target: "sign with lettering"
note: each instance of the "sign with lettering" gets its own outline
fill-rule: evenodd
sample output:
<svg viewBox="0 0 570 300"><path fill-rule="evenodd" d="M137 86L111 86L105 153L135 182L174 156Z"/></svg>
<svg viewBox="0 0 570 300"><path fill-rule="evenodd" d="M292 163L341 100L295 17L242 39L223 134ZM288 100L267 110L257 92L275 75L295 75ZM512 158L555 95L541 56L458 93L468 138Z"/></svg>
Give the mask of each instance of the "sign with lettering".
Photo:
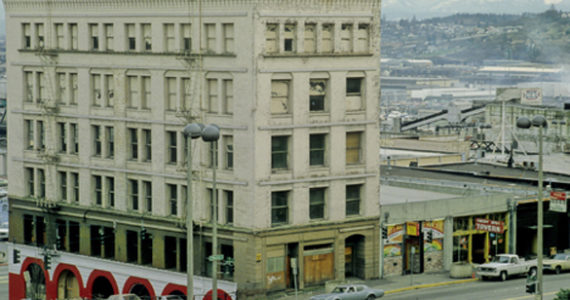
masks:
<svg viewBox="0 0 570 300"><path fill-rule="evenodd" d="M503 233L504 231L504 222L500 221L486 219L480 218L476 218L475 221L475 229L489 232L498 233Z"/></svg>
<svg viewBox="0 0 570 300"><path fill-rule="evenodd" d="M551 211L560 212L564 213L567 212L567 204L566 204L569 194L565 192L559 191L551 191L550 194L550 203L549 210Z"/></svg>
<svg viewBox="0 0 570 300"><path fill-rule="evenodd" d="M410 236L419 236L419 223L415 222L407 222L406 225L406 234Z"/></svg>
<svg viewBox="0 0 570 300"><path fill-rule="evenodd" d="M542 105L542 90L539 88L527 88L521 90L521 104L530 105Z"/></svg>

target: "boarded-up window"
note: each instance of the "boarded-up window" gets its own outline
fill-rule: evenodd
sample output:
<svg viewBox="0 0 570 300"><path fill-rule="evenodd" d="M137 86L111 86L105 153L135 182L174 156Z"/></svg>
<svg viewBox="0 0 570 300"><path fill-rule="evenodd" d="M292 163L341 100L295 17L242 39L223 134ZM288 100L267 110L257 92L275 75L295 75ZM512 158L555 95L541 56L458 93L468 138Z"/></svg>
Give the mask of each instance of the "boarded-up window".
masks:
<svg viewBox="0 0 570 300"><path fill-rule="evenodd" d="M340 41L340 48L341 52L350 52L354 49L352 49L353 29L353 25L351 24L342 24L340 35L341 40Z"/></svg>
<svg viewBox="0 0 570 300"><path fill-rule="evenodd" d="M166 53L167 52L173 52L174 50L175 41L174 24L164 24L164 41L165 45L164 45Z"/></svg>
<svg viewBox="0 0 570 300"><path fill-rule="evenodd" d="M176 110L177 94L176 90L177 86L177 79L174 77L167 77L166 80L166 88L167 110L173 111Z"/></svg>
<svg viewBox="0 0 570 300"><path fill-rule="evenodd" d="M347 78L346 83L346 110L349 111L354 110L358 110L362 109L363 82L363 78L357 77L359 78Z"/></svg>
<svg viewBox="0 0 570 300"><path fill-rule="evenodd" d="M207 51L214 52L216 52L216 24L205 24L206 42Z"/></svg>
<svg viewBox="0 0 570 300"><path fill-rule="evenodd" d="M304 52L309 53L314 53L316 50L316 42L315 44L316 38L316 24L306 24L305 27L304 49Z"/></svg>
<svg viewBox="0 0 570 300"><path fill-rule="evenodd" d="M268 273L273 273L280 272L284 271L284 265L285 267L284 261L285 261L284 257L280 256L282 257L271 257L267 258L266 271Z"/></svg>
<svg viewBox="0 0 570 300"><path fill-rule="evenodd" d="M289 90L290 80L273 80L271 85L272 89L271 102L271 114L284 114L289 112Z"/></svg>
<svg viewBox="0 0 570 300"><path fill-rule="evenodd" d="M332 52L334 48L333 42L334 40L333 29L334 31L334 25L332 24L323 24L322 27L322 37L321 48L321 52L328 53Z"/></svg>
<svg viewBox="0 0 570 300"><path fill-rule="evenodd" d="M235 52L234 51L234 24L229 23L231 24L223 24L224 46L224 52L229 53Z"/></svg>
<svg viewBox="0 0 570 300"><path fill-rule="evenodd" d="M285 24L284 29L284 44L283 46L284 52L295 52L296 48L296 24L295 24L289 23L291 24Z"/></svg>
<svg viewBox="0 0 570 300"><path fill-rule="evenodd" d="M310 82L309 101L310 99L310 111L325 111L325 101L326 93L327 79L311 79Z"/></svg>
<svg viewBox="0 0 570 300"><path fill-rule="evenodd" d="M362 132L346 132L346 164L356 164L361 162L361 138Z"/></svg>
<svg viewBox="0 0 570 300"><path fill-rule="evenodd" d="M233 114L233 82L230 78L229 80L223 80L223 84L224 100L222 104L223 108L223 113L226 114Z"/></svg>
<svg viewBox="0 0 570 300"><path fill-rule="evenodd" d="M208 111L212 113L216 113L219 111L218 106L218 80L216 79L208 79L207 83L208 89Z"/></svg>
<svg viewBox="0 0 570 300"><path fill-rule="evenodd" d="M367 24L359 24L358 26L356 46L356 51L359 52L368 52L369 50L369 25Z"/></svg>
<svg viewBox="0 0 570 300"><path fill-rule="evenodd" d="M265 45L265 49L266 53L274 53L278 52L278 44L277 46L278 38L278 28L279 28L278 24L267 24L266 27L265 38L266 40Z"/></svg>

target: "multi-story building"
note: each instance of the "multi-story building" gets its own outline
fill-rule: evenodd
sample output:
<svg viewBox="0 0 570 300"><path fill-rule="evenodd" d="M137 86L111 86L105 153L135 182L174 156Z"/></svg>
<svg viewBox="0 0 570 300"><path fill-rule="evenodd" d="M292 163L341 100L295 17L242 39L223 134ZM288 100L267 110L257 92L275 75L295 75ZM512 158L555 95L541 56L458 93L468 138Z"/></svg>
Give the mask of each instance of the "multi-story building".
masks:
<svg viewBox="0 0 570 300"><path fill-rule="evenodd" d="M237 288L246 297L295 286L290 259L296 258L299 288L348 277L372 278L379 276L379 189L378 132L380 0L302 0L122 1L4 0L8 32L9 182L11 256L10 263L10 298L103 297L122 292L149 296L186 293L186 231L185 226L186 180L184 127L188 122L215 123L222 129L217 153L209 156L208 143L193 140L193 197L195 294L201 297L210 289L212 242L212 207L219 207L219 252L225 256L217 276L222 279L219 287L234 296ZM217 165L218 206L213 206L213 166Z"/></svg>

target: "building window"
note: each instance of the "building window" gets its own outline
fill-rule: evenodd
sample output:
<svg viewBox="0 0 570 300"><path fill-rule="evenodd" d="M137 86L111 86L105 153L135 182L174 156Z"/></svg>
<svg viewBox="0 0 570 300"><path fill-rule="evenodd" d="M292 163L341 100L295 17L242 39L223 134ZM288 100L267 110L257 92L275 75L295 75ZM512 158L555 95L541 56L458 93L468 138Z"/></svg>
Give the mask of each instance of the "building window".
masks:
<svg viewBox="0 0 570 300"><path fill-rule="evenodd" d="M31 25L28 23L24 23L23 25L22 23L23 41L22 47L25 49L29 49L32 47L31 42Z"/></svg>
<svg viewBox="0 0 570 300"><path fill-rule="evenodd" d="M37 103L43 103L47 102L46 95L47 97L46 89L46 85L45 76L43 72L38 72L36 73L37 87L37 91L38 97L36 100Z"/></svg>
<svg viewBox="0 0 570 300"><path fill-rule="evenodd" d="M66 127L66 123L58 122L57 125L58 123L59 148L59 152L67 153L67 139L68 137Z"/></svg>
<svg viewBox="0 0 570 300"><path fill-rule="evenodd" d="M99 156L99 158L102 154L102 139L101 126L97 125L93 125L92 127L93 137L93 156Z"/></svg>
<svg viewBox="0 0 570 300"><path fill-rule="evenodd" d="M226 224L233 224L233 215L234 217L233 208L234 207L233 200L233 191L229 190L225 190L224 193L226 205L226 214L225 216L226 220Z"/></svg>
<svg viewBox="0 0 570 300"><path fill-rule="evenodd" d="M138 76L127 76L128 90L128 107L131 108L137 108L139 103L139 89L140 87L138 83Z"/></svg>
<svg viewBox="0 0 570 300"><path fill-rule="evenodd" d="M72 50L78 50L78 25L75 23L71 23L67 26L69 26L70 40L70 47L68 47Z"/></svg>
<svg viewBox="0 0 570 300"><path fill-rule="evenodd" d="M359 77L357 78L347 78L346 83L346 110L349 111L354 110L358 110L362 109L363 82L364 82L363 78Z"/></svg>
<svg viewBox="0 0 570 300"><path fill-rule="evenodd" d="M321 52L325 53L329 53L333 52L334 48L334 24L322 24L322 31L321 48Z"/></svg>
<svg viewBox="0 0 570 300"><path fill-rule="evenodd" d="M205 24L206 44L206 48L208 52L217 52L216 49L216 24Z"/></svg>
<svg viewBox="0 0 570 300"><path fill-rule="evenodd" d="M233 137L231 136L225 136L223 137L224 145L224 149L225 165L226 169L233 169L233 162L234 158L233 151Z"/></svg>
<svg viewBox="0 0 570 300"><path fill-rule="evenodd" d="M153 254L153 240L152 234L148 233L145 228L142 229L144 230L139 233L141 241L141 262L139 262L143 265L150 265L152 264Z"/></svg>
<svg viewBox="0 0 570 300"><path fill-rule="evenodd" d="M99 74L91 74L92 96L91 94L92 100L92 105L95 106L100 107L102 104L101 82L101 75Z"/></svg>
<svg viewBox="0 0 570 300"><path fill-rule="evenodd" d="M342 24L341 26L340 39L340 50L343 52L351 52L353 47L352 48L353 30L353 25L351 24Z"/></svg>
<svg viewBox="0 0 570 300"><path fill-rule="evenodd" d="M35 196L35 182L34 169L32 168L27 168L29 167L25 168L25 176L27 184L26 190L26 194L29 196Z"/></svg>
<svg viewBox="0 0 570 300"><path fill-rule="evenodd" d="M95 205L102 206L103 191L102 188L102 177L97 175L94 175L93 178L94 189L94 193Z"/></svg>
<svg viewBox="0 0 570 300"><path fill-rule="evenodd" d="M80 197L79 182L79 174L74 172L71 172L70 175L71 175L72 193L72 198L73 202L79 202Z"/></svg>
<svg viewBox="0 0 570 300"><path fill-rule="evenodd" d="M206 188L206 192L208 196L209 204L209 218L210 222L213 222L214 218L214 213L216 213L216 219L218 222L219 224L219 218L217 218L218 215L216 209L214 208L214 204L217 199L218 198L214 199L214 196L213 189L208 188L207 190ZM216 195L217 197L217 192ZM218 203L217 201L216 204ZM216 207L217 209L217 204Z"/></svg>
<svg viewBox="0 0 570 300"><path fill-rule="evenodd" d="M177 250L177 239L174 237L168 236L164 236L164 264L165 262L164 268L167 269L176 269L177 255L178 251Z"/></svg>
<svg viewBox="0 0 570 300"><path fill-rule="evenodd" d="M167 184L167 193L168 193L167 197L169 200L169 211L170 215L177 216L178 211L177 198L177 185L173 184Z"/></svg>
<svg viewBox="0 0 570 300"><path fill-rule="evenodd" d="M109 107L113 107L114 105L114 79L113 75L104 75L105 80L106 94L106 99L107 101L106 106Z"/></svg>
<svg viewBox="0 0 570 300"><path fill-rule="evenodd" d="M209 79L207 80L208 90L208 111L211 113L216 113L219 111L218 108L219 103L218 102L218 80L216 79Z"/></svg>
<svg viewBox="0 0 570 300"><path fill-rule="evenodd" d="M60 104L67 104L67 93L66 93L68 82L66 73L59 73L59 71L56 75L57 89L57 97L56 101Z"/></svg>
<svg viewBox="0 0 570 300"><path fill-rule="evenodd" d="M138 251L139 233L135 231L128 230L126 231L127 257L127 262L136 263L138 262Z"/></svg>
<svg viewBox="0 0 570 300"><path fill-rule="evenodd" d="M166 52L172 52L176 49L174 49L175 41L174 24L165 24L163 25L164 35L164 48Z"/></svg>
<svg viewBox="0 0 570 300"><path fill-rule="evenodd" d="M151 51L152 49L152 37L151 24L141 24L143 37L144 46L144 50L147 51Z"/></svg>
<svg viewBox="0 0 570 300"><path fill-rule="evenodd" d="M233 114L233 81L230 79L225 79L221 82L223 82L223 90L224 94L223 101L222 105L223 113L229 115Z"/></svg>
<svg viewBox="0 0 570 300"><path fill-rule="evenodd" d="M167 153L167 162L170 163L176 163L177 161L177 133L174 131L167 131Z"/></svg>
<svg viewBox="0 0 570 300"><path fill-rule="evenodd" d="M26 149L29 150L33 150L34 148L35 142L34 125L34 121L30 120L25 120L25 129L26 135L25 133L26 145Z"/></svg>
<svg viewBox="0 0 570 300"><path fill-rule="evenodd" d="M114 207L115 203L115 185L114 178L112 177L106 177L107 193L107 199L109 207Z"/></svg>
<svg viewBox="0 0 570 300"><path fill-rule="evenodd" d="M127 50L134 51L135 51L137 47L136 46L135 26L135 25L136 24L126 24L125 27L126 27L127 45Z"/></svg>
<svg viewBox="0 0 570 300"><path fill-rule="evenodd" d="M288 169L288 136L274 136L271 141L272 143L272 158L271 163L272 169Z"/></svg>
<svg viewBox="0 0 570 300"><path fill-rule="evenodd" d="M55 48L58 49L63 49L65 48L64 43L64 26L62 23L58 23L56 24L55 25L55 32L56 38L55 42L56 42Z"/></svg>
<svg viewBox="0 0 570 300"><path fill-rule="evenodd" d="M327 79L310 79L310 89L309 93L310 109L311 112L321 112L325 111L326 92L327 88Z"/></svg>
<svg viewBox="0 0 570 300"><path fill-rule="evenodd" d="M139 210L139 192L138 181L133 179L129 179L129 184L128 188L129 188L130 209L137 211Z"/></svg>
<svg viewBox="0 0 570 300"><path fill-rule="evenodd" d="M310 142L310 166L321 166L325 165L325 140L326 134L313 134L309 136Z"/></svg>
<svg viewBox="0 0 570 300"><path fill-rule="evenodd" d="M266 25L265 38L265 49L266 53L277 53L279 48L278 45L278 33L279 25L277 24L268 24Z"/></svg>
<svg viewBox="0 0 570 300"><path fill-rule="evenodd" d="M290 80L272 80L271 85L272 90L271 95L271 114L284 114L289 113L289 92Z"/></svg>
<svg viewBox="0 0 570 300"><path fill-rule="evenodd" d="M146 212L152 212L152 182L148 181L144 181L142 182L143 186L144 195L145 203L145 208Z"/></svg>
<svg viewBox="0 0 570 300"><path fill-rule="evenodd" d="M315 44L316 38L316 24L305 24L305 28L304 47L304 52L307 53L312 53L316 52L316 42Z"/></svg>
<svg viewBox="0 0 570 300"><path fill-rule="evenodd" d="M288 223L288 199L289 191L278 191L276 192L272 192L271 221L272 226L280 225Z"/></svg>
<svg viewBox="0 0 570 300"><path fill-rule="evenodd" d="M91 251L90 256L101 257L102 255L101 249L102 243L102 241L104 237L104 231L103 227L94 225L90 225L90 229Z"/></svg>
<svg viewBox="0 0 570 300"><path fill-rule="evenodd" d="M356 50L358 52L369 52L369 25L367 24L360 24L358 25Z"/></svg>
<svg viewBox="0 0 570 300"><path fill-rule="evenodd" d="M41 24L36 24L36 41L37 43L36 48L40 48L41 49L45 47L45 39L44 24L39 23Z"/></svg>
<svg viewBox="0 0 570 300"><path fill-rule="evenodd" d="M184 51L185 52L191 52L192 42L192 40L191 35L192 37L191 28L191 24L181 24L182 38L182 43L181 47Z"/></svg>
<svg viewBox="0 0 570 300"><path fill-rule="evenodd" d="M27 150L33 150L40 151L44 149L45 145L45 134L44 130L43 121L25 120L24 126L26 143L25 146Z"/></svg>
<svg viewBox="0 0 570 300"><path fill-rule="evenodd" d="M90 49L93 50L99 50L99 25L97 24L89 24L90 44Z"/></svg>
<svg viewBox="0 0 570 300"><path fill-rule="evenodd" d="M136 128L128 128L128 138L130 142L129 152L128 157L133 160L137 160L138 158L138 133Z"/></svg>
<svg viewBox="0 0 570 300"><path fill-rule="evenodd" d="M182 78L182 89L183 87L182 95L183 93L182 105L181 109L184 110L189 111L191 110L192 98L192 88L190 78Z"/></svg>
<svg viewBox="0 0 570 300"><path fill-rule="evenodd" d="M27 72L24 72L24 78L25 82L24 83L25 88L24 95L25 95L24 100L26 102L33 102L34 98L34 73L29 71L25 71Z"/></svg>
<svg viewBox="0 0 570 300"><path fill-rule="evenodd" d="M325 194L326 188L311 188L309 191L310 204L309 211L310 219L320 219L324 218L325 202Z"/></svg>
<svg viewBox="0 0 570 300"><path fill-rule="evenodd" d="M223 30L224 38L223 36L224 46L224 52L227 53L233 53L234 51L234 25L233 23L229 23L227 24L223 24Z"/></svg>
<svg viewBox="0 0 570 300"><path fill-rule="evenodd" d="M78 74L76 73L70 73L71 88L70 99L70 105L77 105L78 93Z"/></svg>
<svg viewBox="0 0 570 300"><path fill-rule="evenodd" d="M114 127L105 127L106 133L106 152L107 150L106 157L109 158L113 158L114 156Z"/></svg>
<svg viewBox="0 0 570 300"><path fill-rule="evenodd" d="M144 142L144 160L147 161L151 161L152 159L152 141L151 130L149 129L143 129L142 131Z"/></svg>
<svg viewBox="0 0 570 300"><path fill-rule="evenodd" d="M360 213L360 197L362 185L347 185L346 188L346 214L347 216L352 215L359 215Z"/></svg>
<svg viewBox="0 0 570 300"><path fill-rule="evenodd" d="M43 169L37 169L37 174L39 186L37 197L42 198L44 198L46 194L45 179L45 173Z"/></svg>
<svg viewBox="0 0 570 300"><path fill-rule="evenodd" d="M296 24L290 23L284 25L284 43L283 48L284 52L295 52L296 50Z"/></svg>
<svg viewBox="0 0 570 300"><path fill-rule="evenodd" d="M70 128L71 146L71 150L70 148L71 154L77 154L79 149L78 140L78 131L77 124L75 123L70 123Z"/></svg>
<svg viewBox="0 0 570 300"><path fill-rule="evenodd" d="M173 77L167 77L166 80L166 106L167 110L171 111L175 111L176 110L177 98L177 78Z"/></svg>
<svg viewBox="0 0 570 300"><path fill-rule="evenodd" d="M36 121L37 130L38 136L39 134L38 141L38 149L41 151L45 150L45 131L44 122L42 121Z"/></svg>
<svg viewBox="0 0 570 300"><path fill-rule="evenodd" d="M109 51L113 51L114 49L114 37L113 24L104 24L105 36L105 50Z"/></svg>
<svg viewBox="0 0 570 300"><path fill-rule="evenodd" d="M60 197L62 201L66 201L68 198L67 199L68 190L67 192L68 187L67 180L67 173L62 171L58 172L60 191Z"/></svg>
<svg viewBox="0 0 570 300"><path fill-rule="evenodd" d="M361 163L362 149L361 140L362 132L346 132L346 164L356 164Z"/></svg>

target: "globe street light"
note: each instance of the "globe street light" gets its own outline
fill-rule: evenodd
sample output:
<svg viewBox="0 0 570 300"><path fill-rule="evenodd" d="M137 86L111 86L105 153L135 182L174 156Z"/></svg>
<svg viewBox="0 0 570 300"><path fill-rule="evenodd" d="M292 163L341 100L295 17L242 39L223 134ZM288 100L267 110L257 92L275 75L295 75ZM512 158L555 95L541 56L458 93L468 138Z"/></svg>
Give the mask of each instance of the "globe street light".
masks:
<svg viewBox="0 0 570 300"><path fill-rule="evenodd" d="M212 172L212 203L212 242L212 255L210 259L212 263L212 299L218 299L217 282L217 262L219 258L217 256L217 199L216 180L217 158L217 142L220 136L220 127L214 124L210 124L203 128L201 135L203 140L206 142L211 142Z"/></svg>
<svg viewBox="0 0 570 300"><path fill-rule="evenodd" d="M192 185L192 171L191 140L200 137L204 125L197 123L191 123L184 126L183 133L186 138L187 151L186 155L187 171L187 191L186 218L187 240L187 299L194 300L193 289L193 272L194 274L193 265L193 222L192 218L193 208L191 187Z"/></svg>
<svg viewBox="0 0 570 300"><path fill-rule="evenodd" d="M543 296L543 197L542 193L543 191L543 131L547 126L547 122L544 116L538 115L531 120L526 117L518 117L516 124L518 128L529 129L531 126L538 127L539 139L538 176L538 201L537 224L537 282L538 280L536 299L542 300Z"/></svg>

